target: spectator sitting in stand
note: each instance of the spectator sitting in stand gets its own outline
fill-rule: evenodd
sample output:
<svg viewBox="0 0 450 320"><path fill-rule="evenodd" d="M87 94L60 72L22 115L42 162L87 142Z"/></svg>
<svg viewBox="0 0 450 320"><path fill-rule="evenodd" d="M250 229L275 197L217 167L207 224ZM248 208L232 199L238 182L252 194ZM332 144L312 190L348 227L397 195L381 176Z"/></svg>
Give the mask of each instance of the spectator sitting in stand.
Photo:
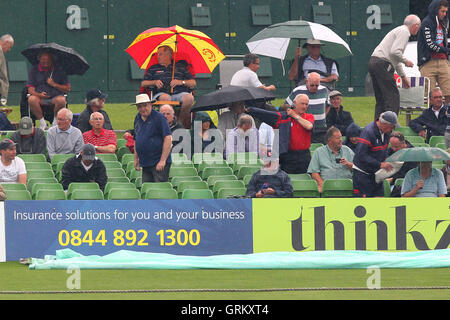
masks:
<svg viewBox="0 0 450 320"><path fill-rule="evenodd" d="M93 144L97 153L115 153L117 148L117 138L115 132L111 130L104 129L104 119L102 113L98 112L93 112L90 117L90 123L92 130L87 131L83 133L83 139L85 144L89 143Z"/></svg>
<svg viewBox="0 0 450 320"><path fill-rule="evenodd" d="M314 152L308 168L308 172L317 183L320 194L321 193L324 180L329 179L352 179L352 170L354 153L349 147L342 145L342 135L339 129L335 127L332 127L327 130L326 136L327 144L317 148Z"/></svg>
<svg viewBox="0 0 450 320"><path fill-rule="evenodd" d="M401 191L402 197L446 197L447 193L447 189L442 171L432 167L432 162L420 162L419 166L408 171L404 179Z"/></svg>
<svg viewBox="0 0 450 320"><path fill-rule="evenodd" d="M430 93L430 107L422 112L420 116L410 121L409 126L413 131L417 133L428 143L431 136L444 136L446 131L447 123L447 110L448 108L443 101L443 96L442 91L438 88L434 88Z"/></svg>
<svg viewBox="0 0 450 320"><path fill-rule="evenodd" d="M213 143L213 141L216 145L219 141L217 141L218 135L213 135L211 129L217 129L208 113L204 111L200 111L195 114L195 117L191 126L191 150L192 154L197 153L203 153L208 146ZM201 141L201 151L195 142L200 135ZM198 130L199 127L196 128L195 122L201 122L200 130ZM223 144L222 146L221 153L223 150ZM207 152L213 152L212 150ZM220 136L221 140L223 138ZM219 147L219 145L216 146Z"/></svg>
<svg viewBox="0 0 450 320"><path fill-rule="evenodd" d="M218 116L218 128L222 135L225 144L226 144L227 130L232 130L237 126L238 120L244 113L245 107L244 102L235 102L227 106L230 111L225 111ZM251 127L255 127L254 119Z"/></svg>
<svg viewBox="0 0 450 320"><path fill-rule="evenodd" d="M86 144L81 148L80 153L69 159L64 163L62 170L62 178L61 183L64 190L67 190L71 182L96 182L103 192L108 179L107 175L106 168L103 162L95 156L95 147L91 144Z"/></svg>
<svg viewBox="0 0 450 320"><path fill-rule="evenodd" d="M86 97L86 108L81 113L78 118L77 126L80 130L83 133L92 129L92 126L90 121L92 112L99 112L103 115L104 121L103 128L109 130L113 130L108 114L103 110L104 104L107 97L107 94L102 93L99 89L92 89L87 92Z"/></svg>
<svg viewBox="0 0 450 320"><path fill-rule="evenodd" d="M0 111L0 130L9 131L15 130L15 128L13 124L9 121L8 116L12 111L12 109L10 108L1 108Z"/></svg>
<svg viewBox="0 0 450 320"><path fill-rule="evenodd" d="M20 158L16 156L16 143L9 139L5 139L0 142L0 183L21 183L26 185L27 181L27 173L24 161Z"/></svg>
<svg viewBox="0 0 450 320"><path fill-rule="evenodd" d="M226 142L226 146L224 156L224 158L227 158L227 155L234 153L251 152L258 152L259 143L258 140L259 136L258 133L258 129L252 127L253 119L250 115L244 114L239 118L238 122L237 127L232 130L229 130Z"/></svg>
<svg viewBox="0 0 450 320"><path fill-rule="evenodd" d="M19 123L19 129L12 134L10 138L17 144L16 146L17 154L45 154L47 146L45 134L43 130L39 128L35 128L32 119L29 117L23 117Z"/></svg>
<svg viewBox="0 0 450 320"><path fill-rule="evenodd" d="M354 152L355 152L358 142L358 138L360 137L361 133L361 129L357 124L353 122L347 128L346 133L345 131L346 138L343 144L347 146Z"/></svg>
<svg viewBox="0 0 450 320"><path fill-rule="evenodd" d="M329 128L333 126L339 129L341 133L345 134L348 126L354 121L350 112L343 110L342 101L342 95L339 91L335 90L329 94L330 107L327 112L326 119L327 127Z"/></svg>

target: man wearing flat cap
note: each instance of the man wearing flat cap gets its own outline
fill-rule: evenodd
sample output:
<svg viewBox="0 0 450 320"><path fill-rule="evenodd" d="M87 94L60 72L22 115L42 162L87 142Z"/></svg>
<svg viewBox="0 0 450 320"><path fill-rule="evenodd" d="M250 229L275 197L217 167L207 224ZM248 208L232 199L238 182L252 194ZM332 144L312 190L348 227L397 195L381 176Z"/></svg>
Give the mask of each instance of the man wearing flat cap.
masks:
<svg viewBox="0 0 450 320"><path fill-rule="evenodd" d="M326 117L327 128L334 126L340 130L342 134L345 134L347 128L350 124L354 122L354 121L350 112L344 110L342 103L342 95L338 90L333 90L329 95L329 102L330 108L326 109L328 110Z"/></svg>
<svg viewBox="0 0 450 320"><path fill-rule="evenodd" d="M103 162L95 156L96 154L94 145L90 144L85 144L81 149L80 153L71 158L68 159L63 166L62 171L62 178L61 182L64 190L67 190L71 182L97 182L103 192L107 181L107 175L106 168Z"/></svg>
<svg viewBox="0 0 450 320"><path fill-rule="evenodd" d="M30 117L27 116L22 118L19 123L19 129L12 134L10 138L17 144L16 146L17 154L46 154L46 139L45 134L43 130L34 126L33 121Z"/></svg>
<svg viewBox="0 0 450 320"><path fill-rule="evenodd" d="M135 140L134 165L136 170L142 170L142 183L147 182L168 182L171 163L172 134L168 122L162 114L156 110L152 110L152 102L148 95L144 93L136 96L136 103L131 105L136 105L138 112L134 121Z"/></svg>
<svg viewBox="0 0 450 320"><path fill-rule="evenodd" d="M321 84L325 86L330 90L333 90L335 82L338 81L339 76L338 71L338 64L335 60L323 56L320 52L321 48L324 44L318 40L312 39L308 39L302 47L307 49L307 55L301 56L302 50L301 46L297 48L294 61L289 72L289 79L299 85L304 84L305 80L310 72L318 72L321 76Z"/></svg>
<svg viewBox="0 0 450 320"><path fill-rule="evenodd" d="M392 111L386 111L379 116L375 121L367 125L363 130L358 140L358 144L356 150L353 161L353 180L354 196L359 197L380 197L384 196L384 189L383 182L377 183L375 179L375 173L380 169L384 169L388 172L394 169L392 164L384 161L387 157L388 147L391 132L398 124L397 114Z"/></svg>
<svg viewBox="0 0 450 320"><path fill-rule="evenodd" d="M105 101L108 95L96 88L93 88L88 91L86 95L86 108L81 112L77 122L77 126L80 130L83 133L87 131L92 130L92 126L90 122L90 118L93 112L97 112L101 113L104 119L103 128L107 130L113 130L111 122L109 117L107 113L103 110Z"/></svg>
<svg viewBox="0 0 450 320"><path fill-rule="evenodd" d="M24 161L20 158L16 156L16 143L9 139L5 139L0 142L0 183L21 183L26 185L27 179L27 173Z"/></svg>

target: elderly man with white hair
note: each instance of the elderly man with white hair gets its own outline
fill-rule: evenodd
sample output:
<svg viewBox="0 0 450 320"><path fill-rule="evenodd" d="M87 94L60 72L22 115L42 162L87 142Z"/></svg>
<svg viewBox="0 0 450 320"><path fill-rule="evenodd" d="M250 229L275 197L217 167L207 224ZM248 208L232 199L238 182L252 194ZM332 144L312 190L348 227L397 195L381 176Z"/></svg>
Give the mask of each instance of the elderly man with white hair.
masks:
<svg viewBox="0 0 450 320"><path fill-rule="evenodd" d="M402 64L405 64L406 67L413 67L413 62L409 60L403 55L410 36L417 34L421 26L421 19L415 15L408 15L405 19L403 25L395 28L389 32L374 50L369 61L368 68L374 90L376 101L374 120L378 118L380 114L386 111L392 111L398 114L400 106L400 98L399 93L394 75L395 70L402 79L402 86L406 88L410 87L410 82L403 69Z"/></svg>
<svg viewBox="0 0 450 320"><path fill-rule="evenodd" d="M86 107L84 111L79 115L77 126L81 131L83 133L92 129L92 126L90 122L90 118L93 112L97 112L101 113L104 119L103 128L107 130L113 130L108 114L103 110L105 101L108 95L96 88L93 88L88 91L86 95Z"/></svg>
<svg viewBox="0 0 450 320"><path fill-rule="evenodd" d="M6 59L4 54L10 51L14 44L14 40L12 36L8 34L4 34L0 39L0 103L3 107L7 104L7 100L9 88L9 81L7 67Z"/></svg>

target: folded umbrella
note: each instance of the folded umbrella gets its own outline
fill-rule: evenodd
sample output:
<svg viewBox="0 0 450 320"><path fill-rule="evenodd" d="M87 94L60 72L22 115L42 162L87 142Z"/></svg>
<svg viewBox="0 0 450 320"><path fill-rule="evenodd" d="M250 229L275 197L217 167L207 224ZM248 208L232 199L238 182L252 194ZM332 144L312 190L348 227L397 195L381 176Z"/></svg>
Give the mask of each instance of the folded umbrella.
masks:
<svg viewBox="0 0 450 320"><path fill-rule="evenodd" d="M82 56L72 48L66 47L53 42L49 43L41 43L35 44L22 51L21 54L27 58L32 65L39 63L39 55L44 51L51 53L54 59L54 63L62 67L68 75L82 75L89 69L89 65L83 56Z"/></svg>

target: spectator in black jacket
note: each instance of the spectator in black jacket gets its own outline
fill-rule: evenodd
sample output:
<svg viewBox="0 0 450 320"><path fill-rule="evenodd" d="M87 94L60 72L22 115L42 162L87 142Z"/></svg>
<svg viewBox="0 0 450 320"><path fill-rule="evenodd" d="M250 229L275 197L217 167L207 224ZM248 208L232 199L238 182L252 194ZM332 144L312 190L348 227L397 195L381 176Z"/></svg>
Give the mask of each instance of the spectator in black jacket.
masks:
<svg viewBox="0 0 450 320"><path fill-rule="evenodd" d="M107 181L107 175L105 166L102 161L95 156L95 147L91 144L85 144L78 155L68 159L65 163L62 169L62 185L65 191L68 189L70 183L75 182L97 182L103 192Z"/></svg>
<svg viewBox="0 0 450 320"><path fill-rule="evenodd" d="M355 151L358 143L358 139L360 136L362 129L354 122L347 127L345 134L346 138L343 144L344 145L348 146L354 153Z"/></svg>
<svg viewBox="0 0 450 320"><path fill-rule="evenodd" d="M93 88L89 90L86 95L86 107L80 115L78 119L77 126L82 133L93 129L90 123L90 117L93 112L99 112L103 115L104 121L103 128L109 130L113 130L110 119L107 113L103 109L105 101L108 95L102 92L98 89Z"/></svg>
<svg viewBox="0 0 450 320"><path fill-rule="evenodd" d="M430 92L429 103L429 108L423 111L421 115L417 118L412 120L409 125L411 129L417 133L422 137L423 137L427 143L432 136L444 136L446 130L447 124L447 111L448 107L443 102L443 95L441 89L435 88Z"/></svg>
<svg viewBox="0 0 450 320"><path fill-rule="evenodd" d="M34 126L33 121L30 117L27 116L22 118L19 123L19 129L11 135L11 140L17 143L16 148L18 154L46 154L47 146L45 134L43 130Z"/></svg>
<svg viewBox="0 0 450 320"><path fill-rule="evenodd" d="M329 94L329 98L331 109L330 107L326 117L327 128L333 126L339 129L343 133L345 134L347 128L350 124L354 122L351 113L343 110L342 101L342 95L338 90L334 90Z"/></svg>

